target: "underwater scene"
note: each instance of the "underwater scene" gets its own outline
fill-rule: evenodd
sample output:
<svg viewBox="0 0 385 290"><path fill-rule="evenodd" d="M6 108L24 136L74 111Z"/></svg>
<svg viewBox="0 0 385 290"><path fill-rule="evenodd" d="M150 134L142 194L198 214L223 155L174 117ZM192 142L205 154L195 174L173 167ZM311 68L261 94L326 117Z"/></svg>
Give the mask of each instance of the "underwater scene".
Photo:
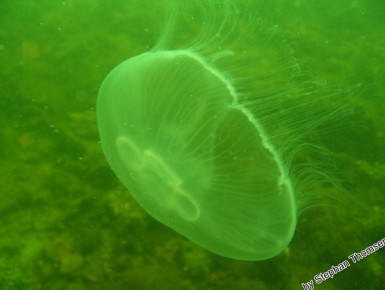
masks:
<svg viewBox="0 0 385 290"><path fill-rule="evenodd" d="M385 47L385 2L381 0L279 0L275 1L261 0L1 0L0 8L0 290L67 289L160 289L385 289Z"/></svg>

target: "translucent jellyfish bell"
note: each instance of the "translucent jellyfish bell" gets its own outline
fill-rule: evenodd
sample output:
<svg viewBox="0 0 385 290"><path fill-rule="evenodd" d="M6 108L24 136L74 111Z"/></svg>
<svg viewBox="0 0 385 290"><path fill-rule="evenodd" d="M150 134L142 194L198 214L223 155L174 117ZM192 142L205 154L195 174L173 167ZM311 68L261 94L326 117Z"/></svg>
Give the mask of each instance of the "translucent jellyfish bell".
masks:
<svg viewBox="0 0 385 290"><path fill-rule="evenodd" d="M110 166L138 202L151 216L203 247L222 256L244 260L263 260L279 254L289 243L295 231L298 201L297 189L287 156L292 152L301 134L316 126L311 120L318 117L318 111L313 110L315 97L309 84L297 79L298 67L283 43L270 40L273 30L256 21L228 1L213 1L213 4L197 5L198 18L194 21L203 27L188 44L172 34L182 35L188 24L175 23L177 14L189 9L174 10L155 48L125 61L112 70L103 82L98 96L97 113L102 145Z"/></svg>

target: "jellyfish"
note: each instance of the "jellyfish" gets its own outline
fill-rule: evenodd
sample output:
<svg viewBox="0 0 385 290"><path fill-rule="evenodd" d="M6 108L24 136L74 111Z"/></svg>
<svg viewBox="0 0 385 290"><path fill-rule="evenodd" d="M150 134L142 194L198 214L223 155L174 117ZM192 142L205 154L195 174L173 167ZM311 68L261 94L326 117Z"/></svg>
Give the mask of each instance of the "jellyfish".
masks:
<svg viewBox="0 0 385 290"><path fill-rule="evenodd" d="M127 59L113 69L103 81L97 99L97 115L102 147L111 168L133 197L149 215L200 246L216 254L233 259L254 261L268 259L278 255L288 246L295 232L298 213L309 199L305 192L311 179L312 164L293 165L293 160L306 145L301 141L304 135L317 129L322 121L331 117L322 107L333 97L333 93L322 91L319 82L308 79L302 71L289 46L277 36L276 27L255 13L253 6L225 0L221 1L180 1L172 7L165 7L167 19L154 46L149 50Z"/></svg>

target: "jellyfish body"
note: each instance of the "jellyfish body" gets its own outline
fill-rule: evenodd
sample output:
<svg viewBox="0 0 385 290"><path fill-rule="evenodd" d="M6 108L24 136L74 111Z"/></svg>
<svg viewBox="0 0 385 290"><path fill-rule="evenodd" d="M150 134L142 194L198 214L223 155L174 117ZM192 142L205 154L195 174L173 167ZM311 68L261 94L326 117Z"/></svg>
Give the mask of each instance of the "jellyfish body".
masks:
<svg viewBox="0 0 385 290"><path fill-rule="evenodd" d="M201 22L209 21L213 11L219 11L210 24L212 28L201 32L191 43L174 49L171 39L176 27L170 21L154 49L128 59L113 69L103 82L98 96L97 107L98 122L103 150L112 169L142 207L157 220L210 251L223 256L243 260L263 260L278 255L291 241L296 227L297 205L296 186L284 153L300 128L311 128L305 113L297 118L299 112L304 112L314 104L305 97L310 91L302 85L293 85L293 76L286 75L297 68L289 59L272 65L260 58L271 58L274 64L279 58L261 54L267 47L275 49L268 39L255 37L249 25L245 36L236 31L242 14L234 11L233 6L212 4L200 9L209 15ZM300 96L302 100L301 106L294 104ZM276 50L285 50L281 44Z"/></svg>

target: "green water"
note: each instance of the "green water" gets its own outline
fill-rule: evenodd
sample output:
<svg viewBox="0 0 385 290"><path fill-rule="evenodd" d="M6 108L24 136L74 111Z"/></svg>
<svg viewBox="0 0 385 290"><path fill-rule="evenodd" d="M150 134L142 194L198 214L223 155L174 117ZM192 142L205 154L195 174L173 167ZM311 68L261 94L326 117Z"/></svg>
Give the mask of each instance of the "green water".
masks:
<svg viewBox="0 0 385 290"><path fill-rule="evenodd" d="M348 117L328 120L321 129L308 134L305 141L327 148L328 170L335 172L345 193L341 195L331 183L321 184L319 191L342 200L333 204L332 199L325 200L325 207L311 207L299 216L293 240L281 254L269 260L256 262L237 261L212 254L151 218L138 204L116 177L107 163L101 147L95 108L99 88L106 75L118 64L153 47L158 37L163 9L160 1L120 0L116 1L96 0L72 1L3 0L0 4L0 139L0 289L302 289L301 284L313 280L315 276L348 259L350 266L333 278L316 285L314 289L382 289L385 282L385 247L355 264L347 256L364 249L385 237L383 214L385 207L385 94L385 20L385 3L379 0L361 1L255 1L255 9L275 31L272 41L266 35L268 54L284 41L304 73L325 82L332 92L342 87L348 97L343 101L352 111ZM196 11L182 11L180 17L188 23L178 41L191 38L202 19L192 19ZM301 158L308 163L323 163L318 151L307 150ZM249 1L232 1L241 8ZM343 198L344 194L351 196L352 200Z"/></svg>

